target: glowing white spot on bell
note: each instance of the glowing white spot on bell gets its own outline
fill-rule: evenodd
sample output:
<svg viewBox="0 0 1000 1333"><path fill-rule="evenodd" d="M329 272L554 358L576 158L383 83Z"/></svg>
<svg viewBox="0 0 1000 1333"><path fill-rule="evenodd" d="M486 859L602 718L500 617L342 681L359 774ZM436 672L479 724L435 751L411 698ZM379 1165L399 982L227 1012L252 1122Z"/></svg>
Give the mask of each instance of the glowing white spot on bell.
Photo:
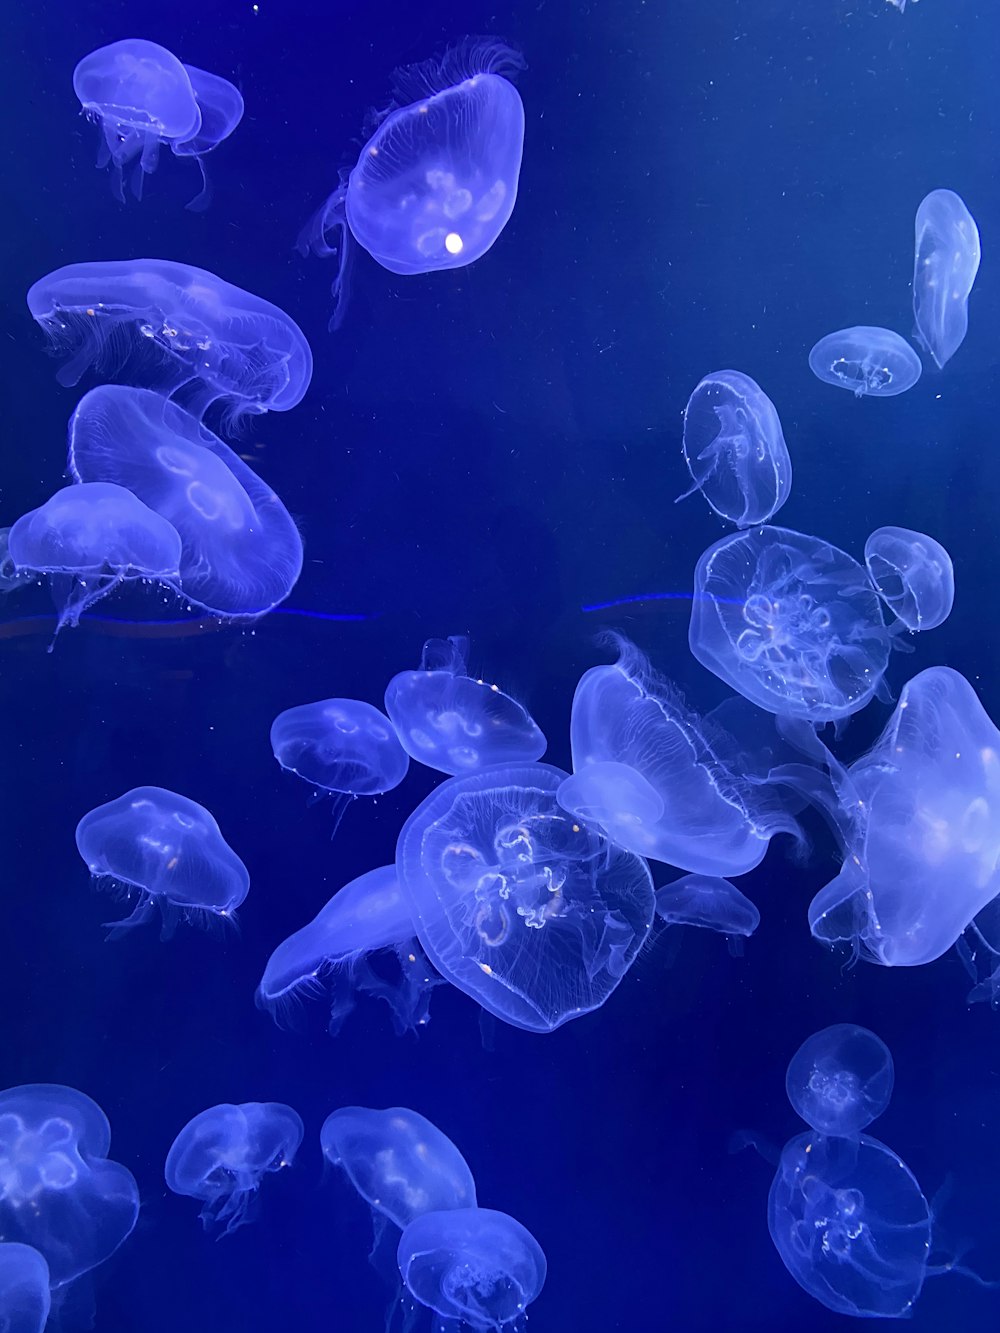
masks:
<svg viewBox="0 0 1000 1333"><path fill-rule="evenodd" d="M465 247L461 237L458 233L452 232L446 235L444 242L447 252L452 255L458 255Z"/></svg>

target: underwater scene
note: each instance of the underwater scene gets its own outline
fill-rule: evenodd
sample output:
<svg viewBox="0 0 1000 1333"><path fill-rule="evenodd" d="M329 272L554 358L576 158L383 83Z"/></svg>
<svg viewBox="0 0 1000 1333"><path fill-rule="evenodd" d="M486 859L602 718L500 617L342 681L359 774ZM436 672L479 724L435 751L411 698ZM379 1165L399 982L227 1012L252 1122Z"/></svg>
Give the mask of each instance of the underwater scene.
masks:
<svg viewBox="0 0 1000 1333"><path fill-rule="evenodd" d="M526 1333L835 1331L880 1318L959 1333L1000 1324L1000 645L996 632L1000 472L994 441L1000 307L990 240L1000 228L1000 16L976 0L694 0L386 5L320 0L8 0L0 17L5 74L0 291L6 417L0 449L0 705L3 733L0 924L0 1331L66 1333Z"/></svg>

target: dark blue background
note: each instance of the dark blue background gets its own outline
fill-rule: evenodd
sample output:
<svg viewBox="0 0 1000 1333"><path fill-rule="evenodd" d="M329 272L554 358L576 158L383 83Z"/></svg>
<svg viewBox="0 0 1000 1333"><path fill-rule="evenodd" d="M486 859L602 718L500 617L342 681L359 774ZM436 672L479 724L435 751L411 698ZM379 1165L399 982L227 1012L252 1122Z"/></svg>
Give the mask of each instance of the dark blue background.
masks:
<svg viewBox="0 0 1000 1333"><path fill-rule="evenodd" d="M778 1143L799 1129L782 1091L786 1060L809 1031L845 1019L875 1027L896 1056L896 1095L875 1131L906 1159L930 1197L951 1177L941 1226L985 1274L1000 1276L1000 1230L994 1203L1000 1171L1000 1016L964 1003L968 980L954 956L913 972L842 966L807 934L805 905L836 864L820 828L809 866L793 866L780 846L742 883L764 920L741 961L705 931L651 945L603 1011L542 1037L498 1025L487 1050L472 1002L440 989L420 1040L395 1039L382 1006L363 1006L334 1042L314 1004L300 1033L279 1032L251 999L268 952L347 879L391 858L398 826L435 780L419 768L388 798L354 804L332 844L327 813L272 761L267 728L280 708L333 693L379 701L388 676L417 662L425 636L469 632L475 665L526 702L550 737L549 759L566 766L568 709L577 675L600 658L583 604L646 591L687 591L695 559L720 529L699 499L672 506L687 483L679 452L680 417L690 389L707 370L733 365L759 379L780 411L796 474L782 521L860 554L867 532L886 522L928 529L953 552L958 589L952 620L891 663L891 683L942 661L964 671L1000 718L996 593L1000 467L996 433L998 292L991 249L998 230L997 10L977 0L921 0L901 15L882 0L414 3L190 0L7 0L0 25L6 67L0 161L3 401L0 521L8 523L59 485L72 393L60 389L23 301L29 283L64 262L149 255L199 264L282 305L301 323L316 352L314 385L295 412L256 420L241 444L302 523L307 561L291 607L377 616L355 624L274 615L255 627L155 638L94 623L63 634L50 656L44 600L10 600L0 629L1 845L0 1083L66 1081L96 1097L113 1122L113 1154L137 1174L143 1202L136 1233L95 1278L100 1331L379 1330L386 1293L366 1262L367 1216L341 1180L322 1180L317 1130L330 1108L347 1103L413 1105L454 1137L475 1171L481 1202L516 1214L544 1245L550 1277L530 1319L533 1330L827 1330L848 1325L799 1291L766 1234L767 1164L726 1150L734 1130L750 1127ZM295 233L355 153L366 109L386 101L392 67L426 57L467 32L497 32L525 50L526 150L516 211L494 250L469 270L400 280L360 256L347 322L328 336L330 266L297 257ZM174 787L210 806L253 877L239 935L184 933L162 945L151 928L109 945L99 926L117 909L91 891L72 834L83 812L141 782ZM70 85L74 62L98 44L143 35L240 84L248 112L235 137L209 159L215 202L203 216L182 208L199 187L195 168L165 154L140 206L115 204ZM873 322L909 333L913 214L923 194L940 185L960 191L980 223L986 256L972 304L970 336L952 364L899 400L858 402L811 377L806 352L830 328ZM295 1168L267 1182L259 1221L217 1244L202 1233L193 1203L165 1193L161 1163L177 1129L210 1103L285 1099L302 1113L308 1134ZM605 620L633 636L702 708L723 693L688 655L684 601L629 607ZM949 1276L927 1282L914 1329L977 1329L997 1323L1000 1297ZM849 727L841 753L859 753L888 714L878 703Z"/></svg>

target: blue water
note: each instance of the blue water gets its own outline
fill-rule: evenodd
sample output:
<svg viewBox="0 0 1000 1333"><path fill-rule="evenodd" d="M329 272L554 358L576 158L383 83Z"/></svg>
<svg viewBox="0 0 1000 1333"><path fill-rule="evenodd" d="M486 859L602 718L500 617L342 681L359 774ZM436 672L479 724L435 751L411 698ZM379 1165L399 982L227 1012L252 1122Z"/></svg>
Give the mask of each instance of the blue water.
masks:
<svg viewBox="0 0 1000 1333"><path fill-rule="evenodd" d="M796 1287L769 1240L765 1214L771 1166L728 1147L739 1130L779 1145L801 1129L784 1096L784 1066L806 1035L834 1021L871 1026L893 1051L896 1089L876 1132L908 1163L929 1199L948 1181L940 1234L986 1277L999 1277L1000 1015L965 1003L969 980L954 954L921 969L848 968L809 937L805 906L835 869L835 849L817 820L810 861L795 866L778 846L740 886L760 907L763 923L737 959L719 936L692 930L652 943L602 1010L544 1036L488 1022L460 992L438 987L420 1039L394 1037L383 1005L363 1004L332 1041L319 1003L303 1010L301 1031L280 1031L252 1002L267 955L347 880L392 858L397 830L437 777L415 764L400 789L349 808L334 842L325 810L273 762L267 730L279 710L330 694L379 702L389 676L417 664L426 637L469 634L472 665L523 701L550 738L549 762L569 767L568 710L578 675L603 658L592 637L603 624L631 635L703 710L726 694L686 647L692 568L721 527L699 496L673 506L689 482L680 455L681 412L702 374L731 365L755 377L777 405L794 466L793 491L779 521L859 555L872 528L893 523L931 532L954 557L957 597L950 621L889 663L893 692L919 669L944 662L963 672L1000 718L995 578L1000 466L996 445L998 289L991 256L1000 221L996 63L1000 15L982 0L921 0L900 13L882 0L754 0L536 4L184 0L156 8L135 0L7 0L0 21L6 63L0 179L0 309L4 394L0 521L9 524L59 484L74 393L59 387L23 300L29 283L66 262L151 256L198 264L282 306L303 328L316 354L313 386L297 410L253 419L236 445L284 499L305 536L305 570L286 608L250 628L191 625L170 602L156 631L133 597L113 599L46 653L54 623L41 589L12 597L0 622L1 1085L61 1081L95 1097L112 1121L112 1155L136 1175L143 1205L134 1235L93 1277L101 1333L381 1330L388 1291L367 1263L368 1216L343 1181L323 1174L318 1128L338 1105L412 1106L453 1137L474 1172L480 1204L513 1213L541 1242L550 1268L529 1327L560 1332L832 1330L849 1326ZM343 328L329 335L331 265L297 255L294 237L358 151L366 110L387 101L390 71L473 32L497 33L524 50L525 155L516 210L496 246L474 267L400 279L359 255ZM110 944L100 926L117 908L91 889L72 832L86 810L143 783L174 788L209 806L252 875L237 934L182 932L165 945L151 928ZM91 48L140 34L234 80L247 101L243 125L206 163L215 196L202 215L182 207L200 186L194 166L165 153L141 204L118 205L94 163L96 140L72 96L72 67ZM832 328L880 323L909 335L914 209L933 187L956 189L977 216L985 248L966 341L952 362L898 399L856 401L810 374L808 348ZM266 1182L259 1220L216 1244L162 1181L166 1149L188 1118L215 1102L286 1101L302 1115L307 1135L295 1167ZM914 1330L990 1328L1000 1316L1000 1296L951 1275L928 1281L912 1320ZM861 754L889 714L877 701L848 726L841 753Z"/></svg>

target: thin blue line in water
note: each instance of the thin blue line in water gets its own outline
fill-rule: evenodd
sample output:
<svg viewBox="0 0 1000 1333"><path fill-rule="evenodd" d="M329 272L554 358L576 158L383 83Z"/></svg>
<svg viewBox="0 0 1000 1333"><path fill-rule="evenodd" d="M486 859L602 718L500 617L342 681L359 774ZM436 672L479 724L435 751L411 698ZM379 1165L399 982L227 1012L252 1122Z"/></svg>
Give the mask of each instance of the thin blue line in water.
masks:
<svg viewBox="0 0 1000 1333"><path fill-rule="evenodd" d="M634 604L661 601L677 601L692 602L697 599L695 593L685 593L674 591L667 591L631 595L597 603L583 604L580 609L583 613L598 612ZM713 603L743 606L743 602L739 599L715 596L707 597ZM706 594L701 594L701 598L706 598Z"/></svg>

